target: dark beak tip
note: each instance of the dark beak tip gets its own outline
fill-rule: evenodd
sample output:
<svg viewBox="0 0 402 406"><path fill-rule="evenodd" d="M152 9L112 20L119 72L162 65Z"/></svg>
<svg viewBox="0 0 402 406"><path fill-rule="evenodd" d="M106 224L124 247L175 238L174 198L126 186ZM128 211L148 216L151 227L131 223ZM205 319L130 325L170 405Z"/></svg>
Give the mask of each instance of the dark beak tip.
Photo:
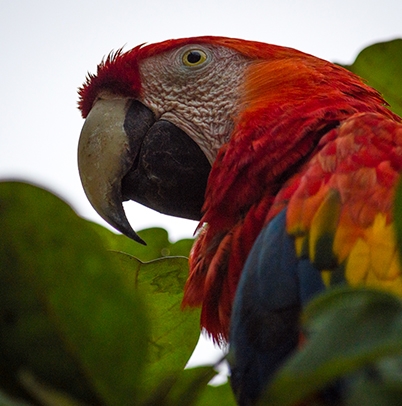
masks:
<svg viewBox="0 0 402 406"><path fill-rule="evenodd" d="M113 223L109 221L109 225L110 224L124 235L133 240L145 246L147 245L145 241L134 231L128 222L125 222L121 223L121 222L117 223L113 221Z"/></svg>
<svg viewBox="0 0 402 406"><path fill-rule="evenodd" d="M131 226L127 218L122 205L120 201L119 197L115 197L120 193L116 193L114 196L116 200L111 203L108 207L108 209L103 211L99 213L105 221L117 230L127 237L145 246L147 245L145 241L137 234Z"/></svg>
<svg viewBox="0 0 402 406"><path fill-rule="evenodd" d="M138 234L134 232L134 234L129 236L128 237L141 244L145 246L147 246L147 244L142 238L138 236Z"/></svg>

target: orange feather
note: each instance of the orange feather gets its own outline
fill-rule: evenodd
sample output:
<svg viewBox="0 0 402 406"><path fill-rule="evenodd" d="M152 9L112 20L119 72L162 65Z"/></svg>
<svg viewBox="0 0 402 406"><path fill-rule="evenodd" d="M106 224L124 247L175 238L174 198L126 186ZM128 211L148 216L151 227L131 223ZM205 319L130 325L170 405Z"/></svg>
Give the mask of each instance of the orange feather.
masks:
<svg viewBox="0 0 402 406"><path fill-rule="evenodd" d="M346 242L354 241L362 234L361 227L372 223L378 210L389 210L392 194L377 181L384 178L384 184L395 184L395 174L388 165L377 161L383 156L380 150L364 149L362 145L376 141L365 140L366 129L357 132L352 140L341 136L350 124L348 118L360 113L373 113L390 122L394 134L401 120L388 110L379 93L367 86L356 76L340 67L294 50L249 42L242 43L219 40L219 44L225 43L253 60L248 69L241 97L242 108L235 120L235 126L230 141L222 147L214 164L209 179L201 224L206 224L200 234L190 258L190 276L186 286L183 305L202 304L202 325L219 343L228 337L230 315L235 290L244 264L254 242L263 226L288 204L288 228L296 236L309 232L312 220L329 189L335 187L341 194L343 207L338 232ZM365 202L369 196L375 197L377 193L387 193L387 198L366 207ZM347 199L347 189L358 185L362 190L357 199ZM344 259L349 253L342 244L337 248L340 259ZM342 158L350 154L354 157L344 169ZM362 171L352 169L359 166L359 159L363 161ZM396 153L394 163L399 162L400 156ZM338 174L331 178L331 170ZM373 123L369 121L365 126L370 127ZM356 215L359 225L354 225ZM368 187L374 183L376 187Z"/></svg>

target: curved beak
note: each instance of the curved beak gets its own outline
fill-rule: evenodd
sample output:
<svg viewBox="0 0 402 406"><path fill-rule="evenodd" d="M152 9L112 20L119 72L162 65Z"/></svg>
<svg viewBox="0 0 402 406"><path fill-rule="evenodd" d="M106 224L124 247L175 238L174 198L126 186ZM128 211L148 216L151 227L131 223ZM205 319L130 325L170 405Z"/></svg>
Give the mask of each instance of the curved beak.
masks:
<svg viewBox="0 0 402 406"><path fill-rule="evenodd" d="M130 99L117 99L101 99L96 102L87 117L81 132L78 149L78 166L83 187L92 206L105 221L127 236L140 243L146 244L130 226L123 208L122 201L131 199L166 214L192 219L200 219L206 185L210 169L210 164L198 145L180 129L168 121L156 120L152 111L138 101Z"/></svg>
<svg viewBox="0 0 402 406"><path fill-rule="evenodd" d="M132 166L135 156L131 152L128 138L124 129L124 123L130 100L123 99L102 100L96 102L87 117L81 132L78 149L78 166L82 184L88 199L94 208L103 219L118 230L136 241L144 244L144 242L131 227L125 214L122 203L121 182L124 176Z"/></svg>

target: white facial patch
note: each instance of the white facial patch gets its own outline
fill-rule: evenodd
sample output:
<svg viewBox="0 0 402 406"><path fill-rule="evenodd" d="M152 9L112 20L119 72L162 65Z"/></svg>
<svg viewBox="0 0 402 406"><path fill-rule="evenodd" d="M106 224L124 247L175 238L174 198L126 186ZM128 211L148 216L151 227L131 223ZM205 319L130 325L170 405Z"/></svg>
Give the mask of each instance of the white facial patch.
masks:
<svg viewBox="0 0 402 406"><path fill-rule="evenodd" d="M140 71L142 87L142 96L140 100L153 111L157 118L168 120L187 133L199 146L212 164L220 147L229 140L234 124L233 119L237 113L239 99L241 94L240 87L243 82L245 71L250 62L246 57L231 49L219 46L191 44L187 46L148 58L140 63ZM206 53L208 59L197 66L188 66L183 63L183 55L192 50L201 50Z"/></svg>

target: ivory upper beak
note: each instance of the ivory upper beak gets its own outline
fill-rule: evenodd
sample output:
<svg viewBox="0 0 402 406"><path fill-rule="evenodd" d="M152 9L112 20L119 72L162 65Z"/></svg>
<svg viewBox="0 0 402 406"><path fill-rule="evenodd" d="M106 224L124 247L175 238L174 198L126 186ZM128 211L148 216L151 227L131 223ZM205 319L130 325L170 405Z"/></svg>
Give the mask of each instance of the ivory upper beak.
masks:
<svg viewBox="0 0 402 406"><path fill-rule="evenodd" d="M82 184L89 201L101 217L115 228L136 241L145 245L145 243L134 231L127 220L122 203L121 181L133 164L135 154L130 153L130 147L129 140L124 128L125 117L131 102L130 99L101 99L96 102L87 117L81 132L78 149L78 166Z"/></svg>

